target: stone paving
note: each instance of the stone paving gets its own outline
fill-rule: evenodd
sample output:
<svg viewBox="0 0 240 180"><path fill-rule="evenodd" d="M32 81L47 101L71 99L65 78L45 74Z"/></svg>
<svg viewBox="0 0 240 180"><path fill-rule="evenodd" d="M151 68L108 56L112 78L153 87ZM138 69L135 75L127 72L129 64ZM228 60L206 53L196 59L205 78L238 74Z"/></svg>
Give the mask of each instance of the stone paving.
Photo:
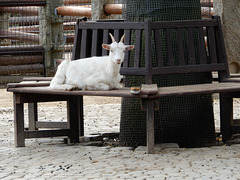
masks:
<svg viewBox="0 0 240 180"><path fill-rule="evenodd" d="M188 179L200 179L204 180L209 179L217 179L222 180L228 179L235 180L240 179L240 144L228 146L225 145L206 148L180 148L175 144L166 144L156 145L156 154L146 154L145 147L139 147L135 149L129 147L93 146L84 146L82 142L71 146L64 144L63 138L55 138L33 139L26 141L26 147L22 148L15 148L13 136L13 112L12 107L0 107L0 179L24 179L28 180L37 179L57 179L71 180L78 179L94 179L98 180L125 179L161 179L169 180ZM102 105L85 105L86 121L86 132L106 132L119 131L119 118L120 104L106 104ZM55 116L64 116L65 112L63 108L51 107L43 107L39 109L41 115L54 119ZM91 113L93 107L97 114ZM235 108L235 113L239 110ZM220 124L216 122L216 127ZM102 119L95 118L99 116ZM216 109L215 113L218 113Z"/></svg>

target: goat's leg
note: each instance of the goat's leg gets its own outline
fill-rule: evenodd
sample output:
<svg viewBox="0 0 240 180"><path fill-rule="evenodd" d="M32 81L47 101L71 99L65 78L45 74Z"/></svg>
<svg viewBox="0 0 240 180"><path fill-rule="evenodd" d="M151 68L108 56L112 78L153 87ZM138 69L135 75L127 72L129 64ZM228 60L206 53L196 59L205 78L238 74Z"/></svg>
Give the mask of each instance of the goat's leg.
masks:
<svg viewBox="0 0 240 180"><path fill-rule="evenodd" d="M87 85L87 88L85 89L90 90L102 90L107 91L111 88L109 86L103 83L99 83L97 84L91 85Z"/></svg>

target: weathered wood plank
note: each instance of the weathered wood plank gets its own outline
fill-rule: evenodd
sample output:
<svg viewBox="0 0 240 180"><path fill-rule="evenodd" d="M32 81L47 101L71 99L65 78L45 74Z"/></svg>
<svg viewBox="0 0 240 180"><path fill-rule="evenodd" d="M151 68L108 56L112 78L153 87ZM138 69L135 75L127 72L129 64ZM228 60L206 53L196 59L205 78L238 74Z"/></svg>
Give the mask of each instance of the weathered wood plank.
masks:
<svg viewBox="0 0 240 180"><path fill-rule="evenodd" d="M140 67L141 53L142 36L141 30L136 30L136 36L135 47L134 66L135 68L139 68Z"/></svg>
<svg viewBox="0 0 240 180"><path fill-rule="evenodd" d="M14 133L15 143L15 147L23 147L25 146L25 142L24 125L24 107L22 103L17 103L17 99L19 98L18 94L13 93L14 111Z"/></svg>
<svg viewBox="0 0 240 180"><path fill-rule="evenodd" d="M124 43L128 45L132 44L131 43L131 30L124 30L125 38ZM130 51L126 51L123 64L123 67L128 67L129 65ZM136 49L135 50L136 52Z"/></svg>
<svg viewBox="0 0 240 180"><path fill-rule="evenodd" d="M58 122L50 121L52 122L44 121L37 121L36 124L36 128L56 128L67 129L67 122Z"/></svg>
<svg viewBox="0 0 240 180"><path fill-rule="evenodd" d="M25 131L25 137L26 139L31 138L39 138L52 137L67 136L68 136L69 132L69 129L58 129L54 130L37 130Z"/></svg>
<svg viewBox="0 0 240 180"><path fill-rule="evenodd" d="M93 30L92 39L91 54L91 56L97 56L98 42L99 31L97 30Z"/></svg>
<svg viewBox="0 0 240 180"><path fill-rule="evenodd" d="M178 28L177 31L177 50L178 48L177 52L178 52L179 65L185 65L184 53L183 38L183 34L182 29Z"/></svg>
<svg viewBox="0 0 240 180"><path fill-rule="evenodd" d="M161 34L161 30L155 30L154 33L155 46L156 52L157 63L158 63L157 65L161 67L163 66L163 61L162 46L162 41Z"/></svg>
<svg viewBox="0 0 240 180"><path fill-rule="evenodd" d="M147 153L149 154L153 154L155 152L154 149L155 141L155 137L154 120L154 101L153 99L149 99L148 101L147 99L147 104L146 121L147 121L146 124L147 140Z"/></svg>
<svg viewBox="0 0 240 180"><path fill-rule="evenodd" d="M198 30L198 42L199 48L200 60L200 64L206 64L207 62L206 49L205 40L203 27L199 27Z"/></svg>
<svg viewBox="0 0 240 180"><path fill-rule="evenodd" d="M141 92L142 94L146 94L151 95L159 93L158 92L158 88L157 84L142 84L141 87Z"/></svg>
<svg viewBox="0 0 240 180"><path fill-rule="evenodd" d="M174 58L173 54L172 39L172 33L171 29L166 29L166 37L165 35L166 39L167 53L167 65L170 66L174 66Z"/></svg>
<svg viewBox="0 0 240 180"><path fill-rule="evenodd" d="M214 27L208 27L207 30L207 34L208 48L210 56L211 63L218 63L217 60L216 44L214 31Z"/></svg>
<svg viewBox="0 0 240 180"><path fill-rule="evenodd" d="M189 64L192 65L196 64L195 52L194 45L194 37L193 32L194 32L192 28L187 28L188 42L188 50Z"/></svg>
<svg viewBox="0 0 240 180"><path fill-rule="evenodd" d="M79 141L79 102L77 97L71 96L71 97L67 102L67 118L68 118L67 122L69 130L68 139L68 143L78 143Z"/></svg>
<svg viewBox="0 0 240 180"><path fill-rule="evenodd" d="M38 110L38 106L36 102L34 103L28 103L28 110L29 126L29 130L37 130L36 122L38 121L38 112L37 114Z"/></svg>
<svg viewBox="0 0 240 180"><path fill-rule="evenodd" d="M88 91L76 90L72 91L56 90L52 90L46 87L20 87L18 88L9 88L8 91L11 92L21 93L21 99L19 99L19 103L22 102L22 103L29 102L36 102L36 101L40 102L57 101L57 100L62 101L69 100L67 99L71 97L69 96L76 96L74 95L81 96L83 95L88 96L99 96L114 97L118 97L139 98L146 98L149 96L145 95L134 95L130 93L130 88L121 88L117 90L101 91Z"/></svg>
<svg viewBox="0 0 240 180"><path fill-rule="evenodd" d="M109 30L105 29L103 32L103 44L108 44L109 42ZM104 56L108 55L108 51L105 49L103 49L102 52L102 56Z"/></svg>
<svg viewBox="0 0 240 180"><path fill-rule="evenodd" d="M88 40L87 39L87 30L83 30L82 32L81 45L80 54L80 58L84 58L87 57L87 45L86 45Z"/></svg>
<svg viewBox="0 0 240 180"><path fill-rule="evenodd" d="M239 92L240 90L240 83L224 82L222 83L218 83L210 84L212 83L206 84L200 84L190 85L176 86L166 87L162 87L158 89L158 94L149 96L149 98L159 98L169 96L180 96L185 95L204 94L225 93L235 92Z"/></svg>

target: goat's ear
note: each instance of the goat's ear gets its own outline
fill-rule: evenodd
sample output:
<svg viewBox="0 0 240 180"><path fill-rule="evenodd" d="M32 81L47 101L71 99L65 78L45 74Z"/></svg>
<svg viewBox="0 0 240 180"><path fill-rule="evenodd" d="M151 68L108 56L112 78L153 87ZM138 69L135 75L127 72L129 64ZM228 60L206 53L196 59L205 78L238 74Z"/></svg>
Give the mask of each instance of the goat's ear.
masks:
<svg viewBox="0 0 240 180"><path fill-rule="evenodd" d="M105 49L110 50L110 45L106 44L102 44L102 47Z"/></svg>
<svg viewBox="0 0 240 180"><path fill-rule="evenodd" d="M126 51L134 49L135 46L133 45L126 45L125 48Z"/></svg>

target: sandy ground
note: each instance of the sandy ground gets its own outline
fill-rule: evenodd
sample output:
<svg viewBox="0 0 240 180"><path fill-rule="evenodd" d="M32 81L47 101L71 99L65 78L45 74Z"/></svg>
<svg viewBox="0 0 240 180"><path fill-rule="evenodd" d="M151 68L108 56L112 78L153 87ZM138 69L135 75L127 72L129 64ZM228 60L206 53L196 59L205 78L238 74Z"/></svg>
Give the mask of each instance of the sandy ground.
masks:
<svg viewBox="0 0 240 180"><path fill-rule="evenodd" d="M26 147L22 148L15 148L13 134L13 120L12 93L7 93L5 89L0 89L0 179L100 179L173 179L171 180L180 179L220 179L240 179L240 153L238 144L230 146L218 146L206 148L194 148L188 149L184 148L180 148L175 144L168 144L156 145L156 154L146 154L145 147L139 147L135 150L129 147L95 146L85 146L81 143L70 146L64 143L62 138L50 138L26 140ZM120 112L120 98L88 97L84 99L85 123L85 129L87 135L93 132L119 132ZM39 111L39 117L41 121L47 119L54 120L60 117L60 121L66 121L66 104L62 102L40 104ZM218 103L214 101L216 118L215 121L216 127L219 128L219 118ZM238 108L235 109L236 116L239 116ZM236 100L235 105L240 104ZM27 117L27 108L25 112Z"/></svg>

